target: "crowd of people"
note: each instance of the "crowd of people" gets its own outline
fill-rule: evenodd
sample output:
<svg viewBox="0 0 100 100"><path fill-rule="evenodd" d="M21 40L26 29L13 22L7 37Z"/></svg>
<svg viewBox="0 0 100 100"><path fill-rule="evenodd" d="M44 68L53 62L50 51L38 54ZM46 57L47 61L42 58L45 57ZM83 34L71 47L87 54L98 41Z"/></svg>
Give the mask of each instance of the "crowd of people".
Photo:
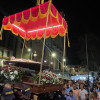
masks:
<svg viewBox="0 0 100 100"><path fill-rule="evenodd" d="M79 80L76 82L70 80L70 81L64 83L63 91L64 97L65 95L65 100L100 100L100 83L98 79L97 79L93 82L92 86L90 86L89 81L83 81Z"/></svg>
<svg viewBox="0 0 100 100"><path fill-rule="evenodd" d="M40 94L36 96L38 97L37 100L100 100L100 83L98 79L96 79L93 84L94 85L90 86L88 81L84 81L78 80L77 82L71 81L73 80L65 81L63 83L63 87L61 91L55 91L48 93ZM14 88L10 85L12 84L5 84L3 88L1 86L0 89L0 100L36 100L33 97L34 93L33 95L29 87L24 87L20 92L20 94L17 89L12 89Z"/></svg>

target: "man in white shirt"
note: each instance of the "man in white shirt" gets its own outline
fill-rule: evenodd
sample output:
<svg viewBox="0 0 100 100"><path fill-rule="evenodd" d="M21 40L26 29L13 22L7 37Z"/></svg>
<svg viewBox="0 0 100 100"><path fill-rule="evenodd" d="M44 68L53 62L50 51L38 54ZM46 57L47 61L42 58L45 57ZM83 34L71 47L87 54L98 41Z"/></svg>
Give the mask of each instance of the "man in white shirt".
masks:
<svg viewBox="0 0 100 100"><path fill-rule="evenodd" d="M80 88L79 92L80 100L87 100L88 98L88 93L84 88L84 84L80 84Z"/></svg>

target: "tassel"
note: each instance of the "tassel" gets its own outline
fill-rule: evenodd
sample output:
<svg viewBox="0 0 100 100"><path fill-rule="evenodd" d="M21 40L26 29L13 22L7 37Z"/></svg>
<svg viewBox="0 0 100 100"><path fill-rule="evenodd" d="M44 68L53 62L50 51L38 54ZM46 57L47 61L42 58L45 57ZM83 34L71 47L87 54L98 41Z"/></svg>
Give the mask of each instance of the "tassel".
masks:
<svg viewBox="0 0 100 100"><path fill-rule="evenodd" d="M44 2L44 0L41 0L41 4L45 3Z"/></svg>
<svg viewBox="0 0 100 100"><path fill-rule="evenodd" d="M70 43L68 39L68 47L70 47Z"/></svg>
<svg viewBox="0 0 100 100"><path fill-rule="evenodd" d="M2 40L2 38L3 28L1 26L0 36L0 40Z"/></svg>
<svg viewBox="0 0 100 100"><path fill-rule="evenodd" d="M40 5L40 0L37 0L37 5Z"/></svg>
<svg viewBox="0 0 100 100"><path fill-rule="evenodd" d="M70 44L68 36L68 27L66 31L67 35L68 47L70 47Z"/></svg>

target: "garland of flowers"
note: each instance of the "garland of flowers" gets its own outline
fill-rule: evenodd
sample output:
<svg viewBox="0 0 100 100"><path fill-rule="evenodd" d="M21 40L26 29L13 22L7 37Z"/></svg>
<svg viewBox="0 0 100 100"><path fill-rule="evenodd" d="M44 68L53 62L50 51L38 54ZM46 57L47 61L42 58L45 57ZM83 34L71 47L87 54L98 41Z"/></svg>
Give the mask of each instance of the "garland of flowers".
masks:
<svg viewBox="0 0 100 100"><path fill-rule="evenodd" d="M59 80L56 74L50 71L43 71L41 77L41 82L42 84L46 83L55 84L59 84Z"/></svg>
<svg viewBox="0 0 100 100"><path fill-rule="evenodd" d="M24 74L24 70L20 67L12 66L5 66L1 68L0 71L0 76L1 80L4 80L6 82L16 82L21 81L22 78Z"/></svg>

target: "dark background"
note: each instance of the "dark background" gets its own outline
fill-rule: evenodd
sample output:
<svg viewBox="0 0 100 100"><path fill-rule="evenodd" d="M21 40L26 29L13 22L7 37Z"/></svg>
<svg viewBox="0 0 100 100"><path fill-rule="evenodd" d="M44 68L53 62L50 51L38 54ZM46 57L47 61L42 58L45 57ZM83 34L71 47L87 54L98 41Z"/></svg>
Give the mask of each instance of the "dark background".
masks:
<svg viewBox="0 0 100 100"><path fill-rule="evenodd" d="M53 0L53 3L60 13L60 11L62 11L66 14L65 18L68 24L68 26L69 38L71 47L69 49L66 44L66 48L67 47L66 51L67 61L66 63L70 65L86 65L86 41L85 37L87 36L87 44L88 48L89 64L90 70L97 70L100 65L100 26L99 24L100 20L99 11L100 13L99 5L99 1L95 0L91 1L87 0ZM0 1L0 25L1 27L2 20L4 16L8 16L15 13L19 12L32 7L36 5L36 0L4 0ZM46 1L48 0L44 0Z"/></svg>

